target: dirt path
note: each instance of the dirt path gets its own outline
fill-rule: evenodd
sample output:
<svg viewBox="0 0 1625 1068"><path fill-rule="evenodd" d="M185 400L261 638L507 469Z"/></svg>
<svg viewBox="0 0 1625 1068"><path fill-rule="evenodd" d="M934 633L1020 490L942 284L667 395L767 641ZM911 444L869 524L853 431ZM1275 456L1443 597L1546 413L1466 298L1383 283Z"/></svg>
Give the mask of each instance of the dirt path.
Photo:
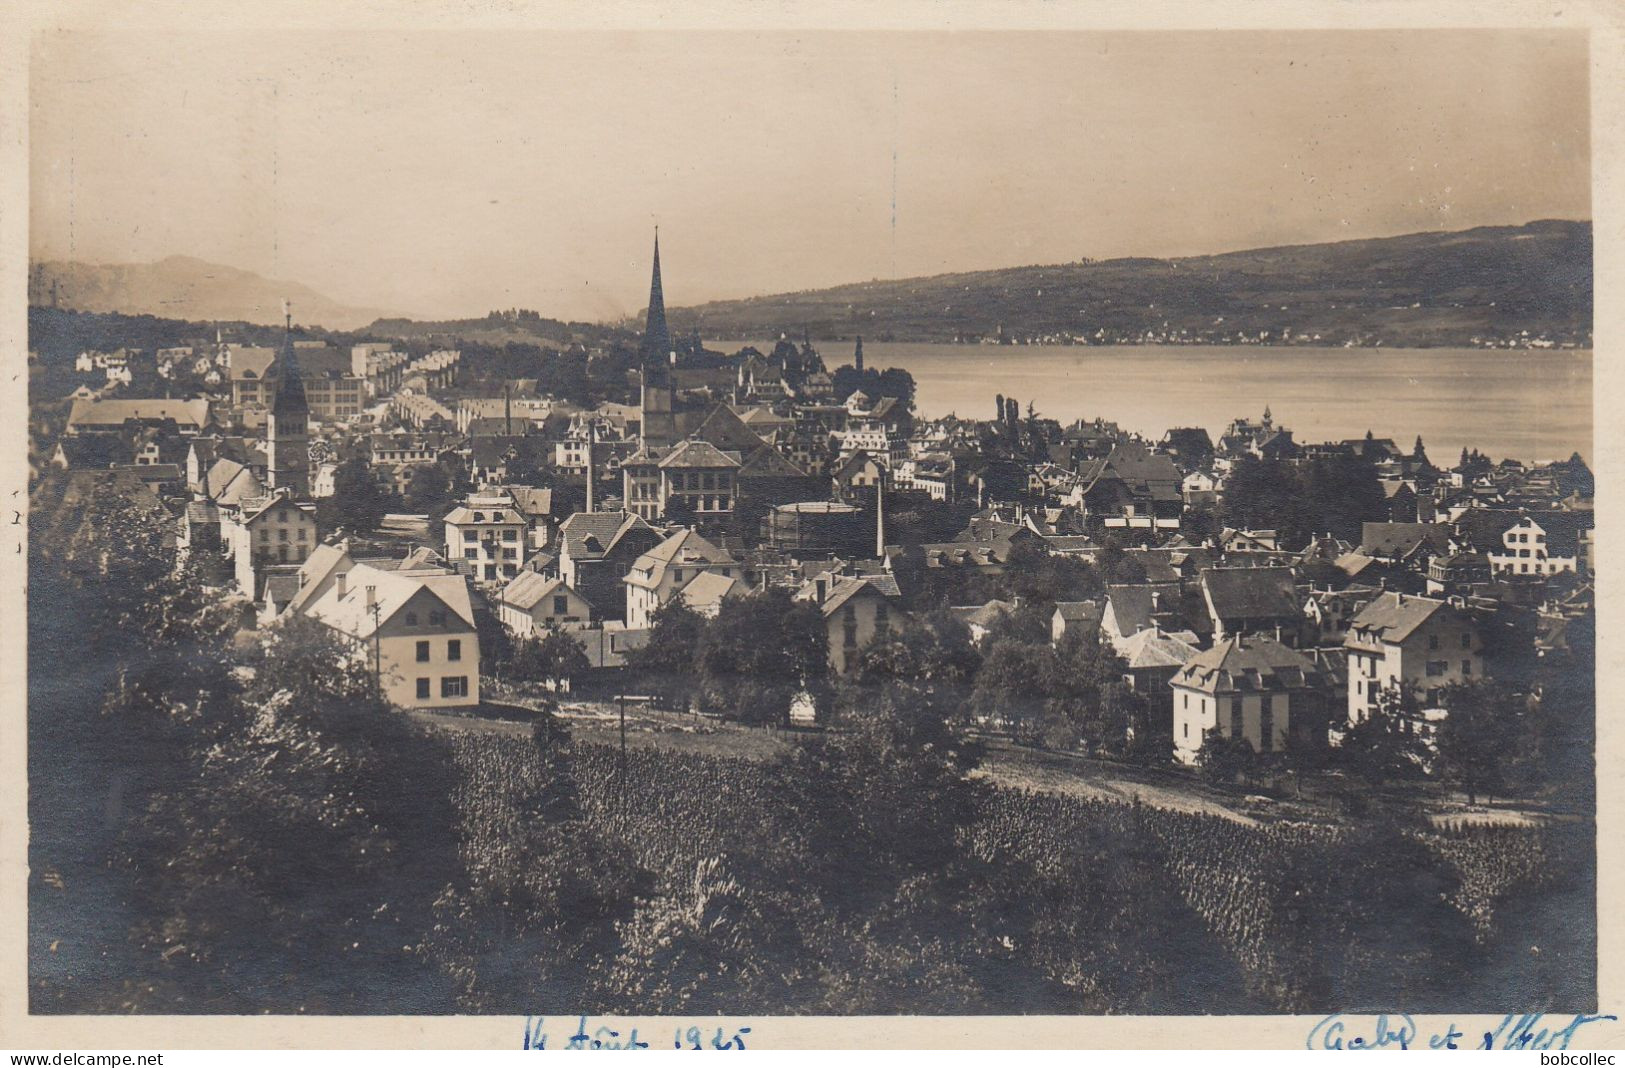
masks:
<svg viewBox="0 0 1625 1068"><path fill-rule="evenodd" d="M990 744L983 766L973 774L1000 785L1126 803L1139 802L1168 810L1214 815L1253 826L1259 821L1236 808L1233 799L1176 776L1147 769L1130 769L1073 755L1042 752L998 742ZM762 761L771 760L795 742L784 732L747 728L629 704L627 712L627 746L634 748L658 748L679 752ZM600 744L619 744L619 710L614 702L566 701L559 710L576 738ZM445 729L523 735L531 729L528 721L451 713L415 712L414 717Z"/></svg>
<svg viewBox="0 0 1625 1068"><path fill-rule="evenodd" d="M1147 769L1130 769L1074 755L1038 751L992 742L981 767L973 774L1002 785L1064 795L1131 803L1135 801L1173 811L1220 816L1248 826L1257 825L1258 820L1232 807L1233 799L1210 791L1200 785Z"/></svg>

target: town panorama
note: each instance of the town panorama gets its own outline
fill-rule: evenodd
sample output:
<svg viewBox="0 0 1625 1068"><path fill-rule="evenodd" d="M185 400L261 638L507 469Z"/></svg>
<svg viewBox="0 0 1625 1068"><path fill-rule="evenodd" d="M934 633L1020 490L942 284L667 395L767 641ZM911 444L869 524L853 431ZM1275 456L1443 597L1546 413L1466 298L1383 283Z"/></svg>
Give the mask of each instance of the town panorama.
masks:
<svg viewBox="0 0 1625 1068"><path fill-rule="evenodd" d="M988 394L977 412L926 416L909 367L867 363L861 336L722 345L668 326L657 239L643 327L577 327L539 344L474 339L541 320L518 308L436 334L386 340L301 326L297 305L277 327L71 312L38 299L30 374L30 995L33 1012L1302 1013L1399 1004L1409 1011L1582 1011L1595 1005L1593 477L1584 459L1432 454L1420 434L1305 441L1266 397L1225 424L1129 433L1109 413L1065 423L1045 416L1046 399Z"/></svg>

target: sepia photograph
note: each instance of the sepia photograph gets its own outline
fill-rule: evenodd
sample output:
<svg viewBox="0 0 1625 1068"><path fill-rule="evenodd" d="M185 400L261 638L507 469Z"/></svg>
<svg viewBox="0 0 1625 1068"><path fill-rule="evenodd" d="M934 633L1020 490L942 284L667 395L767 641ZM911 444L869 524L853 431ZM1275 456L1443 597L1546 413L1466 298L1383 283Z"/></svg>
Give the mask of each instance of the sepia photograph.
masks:
<svg viewBox="0 0 1625 1068"><path fill-rule="evenodd" d="M1348 1013L1545 1014L1550 1028L1600 1019L1599 978L1591 36L1584 28L1019 30L241 26L36 28L27 45L26 432L26 1011L32 1016L1306 1016Z"/></svg>

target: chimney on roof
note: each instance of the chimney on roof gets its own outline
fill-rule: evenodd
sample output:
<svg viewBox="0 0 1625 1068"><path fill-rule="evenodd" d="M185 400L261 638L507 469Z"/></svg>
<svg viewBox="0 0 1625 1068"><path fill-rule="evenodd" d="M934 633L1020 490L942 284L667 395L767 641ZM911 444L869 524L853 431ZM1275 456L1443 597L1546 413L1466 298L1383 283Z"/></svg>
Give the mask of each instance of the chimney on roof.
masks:
<svg viewBox="0 0 1625 1068"><path fill-rule="evenodd" d="M347 595L348 587L348 576L347 572L339 572L336 578L337 597L341 599Z"/></svg>
<svg viewBox="0 0 1625 1068"><path fill-rule="evenodd" d="M825 601L826 593L826 584L824 578L820 577L815 580L815 603L821 605Z"/></svg>
<svg viewBox="0 0 1625 1068"><path fill-rule="evenodd" d="M365 587L366 606L369 610L376 607L376 586L370 584Z"/></svg>

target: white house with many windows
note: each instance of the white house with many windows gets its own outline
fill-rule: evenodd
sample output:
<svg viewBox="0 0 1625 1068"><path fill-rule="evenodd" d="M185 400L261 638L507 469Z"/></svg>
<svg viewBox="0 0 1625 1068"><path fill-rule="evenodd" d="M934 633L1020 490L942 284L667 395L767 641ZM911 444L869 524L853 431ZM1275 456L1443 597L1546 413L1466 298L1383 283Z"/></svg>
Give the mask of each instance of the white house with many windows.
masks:
<svg viewBox="0 0 1625 1068"><path fill-rule="evenodd" d="M1324 744L1328 679L1313 660L1273 639L1233 637L1195 655L1170 679L1174 709L1174 755L1182 764L1193 765L1210 731L1224 738L1245 740L1256 752L1280 752L1291 744Z"/></svg>
<svg viewBox="0 0 1625 1068"><path fill-rule="evenodd" d="M1383 592L1370 602L1350 621L1345 642L1348 672L1347 717L1350 726L1363 722L1380 704L1383 693L1413 684L1425 706L1442 687L1483 677L1482 643L1478 627L1468 614L1446 601L1404 593Z"/></svg>
<svg viewBox="0 0 1625 1068"><path fill-rule="evenodd" d="M1496 575L1522 576L1526 575L1541 576L1578 571L1580 561L1579 538L1581 527L1573 513L1554 512L1549 515L1526 514L1503 533L1501 546L1488 552L1491 570Z"/></svg>
<svg viewBox="0 0 1625 1068"><path fill-rule="evenodd" d="M283 491L242 500L238 506L220 509L222 545L233 559L234 576L242 593L252 598L258 594L258 576L274 565L302 565L317 545L317 529L314 504L295 501Z"/></svg>
<svg viewBox="0 0 1625 1068"><path fill-rule="evenodd" d="M529 523L507 495L472 495L445 517L445 556L455 566L466 567L477 583L494 584L507 581L518 575L527 554Z"/></svg>
<svg viewBox="0 0 1625 1068"><path fill-rule="evenodd" d="M701 575L712 573L723 579L734 579L742 576L742 565L727 552L689 528L679 530L637 559L623 580L626 587L626 625L632 629L649 628L655 610L683 591Z"/></svg>
<svg viewBox="0 0 1625 1068"><path fill-rule="evenodd" d="M353 643L356 657L377 671L384 699L403 708L459 707L478 704L480 652L467 578L440 568L386 570L367 564L357 564L332 576L331 586L300 608L309 617L328 626Z"/></svg>

